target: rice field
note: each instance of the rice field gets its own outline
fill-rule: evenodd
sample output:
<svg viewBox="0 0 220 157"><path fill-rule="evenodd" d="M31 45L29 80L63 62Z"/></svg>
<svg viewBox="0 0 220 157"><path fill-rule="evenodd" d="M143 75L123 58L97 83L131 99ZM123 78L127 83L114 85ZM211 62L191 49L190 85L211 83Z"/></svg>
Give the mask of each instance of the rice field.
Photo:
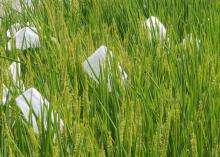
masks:
<svg viewBox="0 0 220 157"><path fill-rule="evenodd" d="M119 157L129 156L172 157L220 157L220 0L75 0L0 0L0 157L36 157L78 156Z"/></svg>

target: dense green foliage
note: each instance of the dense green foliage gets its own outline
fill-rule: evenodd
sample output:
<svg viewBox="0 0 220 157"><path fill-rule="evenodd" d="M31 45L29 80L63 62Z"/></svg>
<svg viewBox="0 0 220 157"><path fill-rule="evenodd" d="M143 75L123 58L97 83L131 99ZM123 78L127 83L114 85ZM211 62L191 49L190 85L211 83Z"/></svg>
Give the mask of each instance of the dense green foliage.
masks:
<svg viewBox="0 0 220 157"><path fill-rule="evenodd" d="M4 70L8 68L11 62L20 56L22 64L22 76L26 87L35 87L49 100L53 109L59 112L64 121L65 125L63 132L55 128L41 129L40 135L35 135L32 128L24 119L14 100L21 93L18 88L11 101L4 106L0 104L0 156L126 156L173 156L218 157L220 153L220 0L214 0L44 0L34 2L35 9L31 10L25 9L20 13L6 7L7 11L2 20L0 31L0 85L5 83L9 84L4 74ZM82 62L101 45L106 45L114 54L115 62L120 62L128 74L128 80L124 83L113 75L112 92L108 92L106 81L98 84L87 75L82 66ZM11 53L7 51L7 44L8 40L5 32L13 24L18 22L24 25L28 22L33 22L39 32L41 44L41 48L22 52L14 49ZM167 35L170 39L170 46L162 46L157 43L151 44L147 39L146 31L143 27L143 21L150 16L156 16L166 25ZM200 49L192 44L185 49L180 44L185 37L191 32L195 38L201 39ZM53 136L57 132L56 144L53 141ZM2 94L2 87L0 86L0 97Z"/></svg>

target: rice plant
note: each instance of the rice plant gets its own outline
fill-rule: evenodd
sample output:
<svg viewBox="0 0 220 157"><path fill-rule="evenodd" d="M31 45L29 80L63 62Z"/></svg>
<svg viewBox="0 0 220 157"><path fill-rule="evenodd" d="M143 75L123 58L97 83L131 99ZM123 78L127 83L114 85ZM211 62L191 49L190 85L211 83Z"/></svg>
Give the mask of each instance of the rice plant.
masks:
<svg viewBox="0 0 220 157"><path fill-rule="evenodd" d="M220 28L220 0L214 0L83 0L0 0L0 156L50 156L98 156L114 157L135 156L186 157L190 156L201 157L220 157Z"/></svg>

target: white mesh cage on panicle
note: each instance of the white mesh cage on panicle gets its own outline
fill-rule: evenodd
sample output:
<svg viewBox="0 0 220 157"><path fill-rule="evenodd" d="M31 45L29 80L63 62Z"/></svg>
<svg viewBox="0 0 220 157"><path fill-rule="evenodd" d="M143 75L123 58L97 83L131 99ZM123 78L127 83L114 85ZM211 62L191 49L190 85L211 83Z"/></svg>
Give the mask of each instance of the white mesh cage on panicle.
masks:
<svg viewBox="0 0 220 157"><path fill-rule="evenodd" d="M107 47L105 46L101 46L100 48L95 51L92 55L88 57L88 59L83 62L83 66L86 71L91 78L97 82L100 77L101 69L102 67L104 70L106 60L107 58ZM110 56L112 56L112 52L110 50Z"/></svg>
<svg viewBox="0 0 220 157"><path fill-rule="evenodd" d="M157 17L152 16L150 17L149 18L145 20L144 25L148 32L148 35L151 42L153 40L162 41L166 39L166 29L165 27L160 21Z"/></svg>
<svg viewBox="0 0 220 157"><path fill-rule="evenodd" d="M106 66L106 63L109 63L110 65L110 60L106 57L108 57L108 50L106 46L101 46L90 56L83 62L83 66L85 70L92 79L98 83L101 76L101 70L104 70ZM127 78L127 73L124 71L123 71L121 66L119 64L119 67L118 67L121 74L122 80L126 80ZM107 80L108 86L109 91L111 91L111 78L109 73ZM112 58L113 58L113 54L112 51L109 51L109 57Z"/></svg>
<svg viewBox="0 0 220 157"><path fill-rule="evenodd" d="M40 39L36 28L34 27L25 27L16 32L15 36L14 37L16 49L25 50L31 48L39 48L40 46ZM8 50L11 51L12 49L12 40L13 39L9 40L8 45Z"/></svg>
<svg viewBox="0 0 220 157"><path fill-rule="evenodd" d="M35 125L36 118L40 119L39 120L43 119L44 128L47 129L47 115L49 111L50 105L50 104L47 99L44 99L40 93L40 92L35 89L35 88L31 88L27 90L21 95L16 98L16 103L23 114L26 121L29 121L30 107L33 109L33 112L31 116L35 133L38 134L39 132L37 124ZM60 125L60 126L61 131L64 125L64 124L61 118L59 121ZM54 123L54 115L52 111L51 114L51 122Z"/></svg>

